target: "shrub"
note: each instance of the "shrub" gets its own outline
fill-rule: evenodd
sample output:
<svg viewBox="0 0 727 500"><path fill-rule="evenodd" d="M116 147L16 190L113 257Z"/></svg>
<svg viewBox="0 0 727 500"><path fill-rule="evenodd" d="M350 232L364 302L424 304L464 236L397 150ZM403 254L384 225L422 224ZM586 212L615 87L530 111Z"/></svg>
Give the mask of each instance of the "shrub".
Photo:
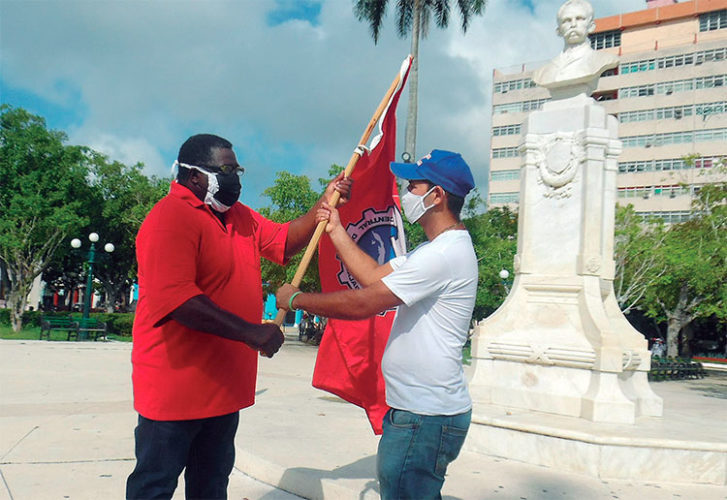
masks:
<svg viewBox="0 0 727 500"><path fill-rule="evenodd" d="M22 316L23 327L40 327L41 317L44 313L40 311L25 311ZM0 309L0 325L9 326L11 325L11 310L8 308Z"/></svg>
<svg viewBox="0 0 727 500"><path fill-rule="evenodd" d="M113 314L106 314L109 318L107 321L108 328L110 333L114 333L123 336L131 336L134 319L134 313L115 313Z"/></svg>

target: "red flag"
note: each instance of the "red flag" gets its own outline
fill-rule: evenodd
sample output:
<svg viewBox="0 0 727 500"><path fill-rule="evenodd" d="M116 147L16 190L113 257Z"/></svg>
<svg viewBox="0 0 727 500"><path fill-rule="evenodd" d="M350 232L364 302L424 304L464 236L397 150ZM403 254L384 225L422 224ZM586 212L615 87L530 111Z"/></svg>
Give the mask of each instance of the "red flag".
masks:
<svg viewBox="0 0 727 500"><path fill-rule="evenodd" d="M339 209L341 221L348 233L366 253L382 264L405 251L405 239L395 178L389 169L389 165L395 158L396 125L395 110L410 69L411 56L401 66L399 84L378 122L379 134L371 140L369 151L364 151L351 176L354 181L354 194L351 200ZM387 410L383 377L381 371L381 362L395 312L390 310L369 319L357 321L329 319L319 348L313 376L313 387L325 390L365 409L375 434L381 434L383 417ZM349 274L336 254L335 248L328 237L319 240L319 271L323 293L360 287L354 278Z"/></svg>

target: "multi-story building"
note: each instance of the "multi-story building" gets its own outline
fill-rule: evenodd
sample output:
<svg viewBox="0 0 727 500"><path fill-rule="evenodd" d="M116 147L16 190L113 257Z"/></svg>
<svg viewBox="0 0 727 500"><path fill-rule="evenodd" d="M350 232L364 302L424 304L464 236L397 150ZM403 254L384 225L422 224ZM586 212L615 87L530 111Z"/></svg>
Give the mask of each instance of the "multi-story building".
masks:
<svg viewBox="0 0 727 500"><path fill-rule="evenodd" d="M646 10L597 19L595 32L590 36L593 49L611 52L621 57L619 66L603 74L593 95L619 122L619 136L623 143L623 151L619 159L618 200L620 204L632 203L637 212L645 216L657 215L669 222L678 222L688 217L693 195L706 183L725 180L727 176L714 167L718 162L727 160L727 0L700 0L678 3L667 0L652 0ZM528 112L539 109L551 97L546 89L536 86L531 79L532 72L547 61L493 71L493 84L490 177L488 201L490 206L518 205L519 188L521 124Z"/></svg>

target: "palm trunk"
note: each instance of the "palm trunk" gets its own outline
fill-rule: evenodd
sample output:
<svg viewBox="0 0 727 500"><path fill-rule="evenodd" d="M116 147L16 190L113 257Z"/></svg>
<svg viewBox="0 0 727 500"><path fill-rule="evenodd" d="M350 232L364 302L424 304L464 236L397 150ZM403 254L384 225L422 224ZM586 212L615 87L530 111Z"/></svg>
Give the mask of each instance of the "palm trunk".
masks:
<svg viewBox="0 0 727 500"><path fill-rule="evenodd" d="M408 114L407 118L405 138L405 152L409 153L411 160L416 161L416 141L418 101L418 51L420 35L420 25L421 11L420 0L415 0L413 13L411 51L413 59L408 81L409 87Z"/></svg>

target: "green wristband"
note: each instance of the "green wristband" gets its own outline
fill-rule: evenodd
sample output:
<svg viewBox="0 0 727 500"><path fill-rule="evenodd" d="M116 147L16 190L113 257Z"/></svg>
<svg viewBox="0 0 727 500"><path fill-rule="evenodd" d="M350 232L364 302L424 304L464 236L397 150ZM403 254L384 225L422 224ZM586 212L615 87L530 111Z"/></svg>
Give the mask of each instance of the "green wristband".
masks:
<svg viewBox="0 0 727 500"><path fill-rule="evenodd" d="M289 309L293 311L297 311L297 309L293 306L293 302L294 298L300 294L304 293L300 291L296 291L298 292L293 293L289 299Z"/></svg>

